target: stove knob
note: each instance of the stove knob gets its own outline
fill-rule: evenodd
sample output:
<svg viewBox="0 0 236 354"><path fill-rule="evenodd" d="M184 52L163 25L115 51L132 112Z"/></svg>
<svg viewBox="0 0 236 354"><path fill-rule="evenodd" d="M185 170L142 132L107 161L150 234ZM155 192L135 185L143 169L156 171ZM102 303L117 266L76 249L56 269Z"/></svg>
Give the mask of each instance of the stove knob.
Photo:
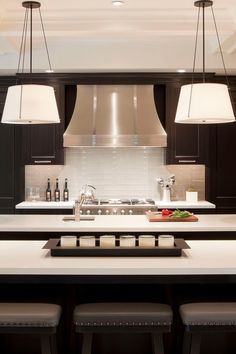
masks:
<svg viewBox="0 0 236 354"><path fill-rule="evenodd" d="M98 211L98 215L101 215L102 214L102 210L100 208Z"/></svg>
<svg viewBox="0 0 236 354"><path fill-rule="evenodd" d="M125 214L125 210L123 208L121 211L121 215L124 215Z"/></svg>
<svg viewBox="0 0 236 354"><path fill-rule="evenodd" d="M109 215L109 210L107 210L105 211L106 215Z"/></svg>
<svg viewBox="0 0 236 354"><path fill-rule="evenodd" d="M131 210L129 210L129 215L132 215L133 213L133 211Z"/></svg>
<svg viewBox="0 0 236 354"><path fill-rule="evenodd" d="M86 214L87 212L87 215L90 215L91 211L89 210L87 210Z"/></svg>
<svg viewBox="0 0 236 354"><path fill-rule="evenodd" d="M115 209L113 209L113 214L116 215L117 215L117 210Z"/></svg>

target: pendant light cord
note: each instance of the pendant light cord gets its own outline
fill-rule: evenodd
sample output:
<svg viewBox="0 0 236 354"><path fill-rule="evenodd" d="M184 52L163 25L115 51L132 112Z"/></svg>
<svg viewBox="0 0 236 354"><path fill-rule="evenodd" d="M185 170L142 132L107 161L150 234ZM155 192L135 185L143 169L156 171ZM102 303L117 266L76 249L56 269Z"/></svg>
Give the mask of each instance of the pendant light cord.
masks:
<svg viewBox="0 0 236 354"><path fill-rule="evenodd" d="M202 56L203 64L203 83L205 83L205 7L204 3L202 8L203 24L203 35L202 33L203 39L203 58Z"/></svg>
<svg viewBox="0 0 236 354"><path fill-rule="evenodd" d="M22 36L21 41L20 48L20 52L18 61L17 70L16 74L19 74L20 71L21 61L23 61L22 68L22 73L24 69L24 64L25 50L26 34L27 30L28 16L28 12L26 8L25 14L23 28ZM16 76L16 84L18 79Z"/></svg>
<svg viewBox="0 0 236 354"><path fill-rule="evenodd" d="M224 60L222 48L220 42L219 34L217 26L215 17L213 7L211 6L212 15L213 19L216 32L218 44L220 52L222 62L224 70L224 75L225 73L226 81L229 88L229 81L227 72L225 62Z"/></svg>
<svg viewBox="0 0 236 354"><path fill-rule="evenodd" d="M32 14L33 10L32 5L30 8L26 8L25 12L23 28L20 47L20 52L18 61L17 70L16 74L20 74L19 73L23 74L25 69L25 58L26 54L27 38L28 26L29 10L30 12L30 39L29 44L30 48L29 49L30 53L29 62L29 71L32 75L33 67L33 25ZM48 63L50 71L54 71L52 69L47 41L45 33L45 30L42 18L40 7L39 8L39 14L41 26L43 34L44 42L46 50ZM18 78L16 75L16 84L18 83Z"/></svg>
<svg viewBox="0 0 236 354"><path fill-rule="evenodd" d="M52 69L50 59L48 47L46 38L44 26L43 22L40 8L39 7L39 12L40 18L42 29L44 40L46 50L48 61L50 71L52 71Z"/></svg>
<svg viewBox="0 0 236 354"><path fill-rule="evenodd" d="M200 18L200 6L198 10L197 25L196 34L195 38L194 55L193 61L192 78L191 87L190 91L190 95L188 111L188 117L190 116L190 112L192 99L192 93L194 81L194 77L196 64L196 57L197 53L198 39L199 28Z"/></svg>

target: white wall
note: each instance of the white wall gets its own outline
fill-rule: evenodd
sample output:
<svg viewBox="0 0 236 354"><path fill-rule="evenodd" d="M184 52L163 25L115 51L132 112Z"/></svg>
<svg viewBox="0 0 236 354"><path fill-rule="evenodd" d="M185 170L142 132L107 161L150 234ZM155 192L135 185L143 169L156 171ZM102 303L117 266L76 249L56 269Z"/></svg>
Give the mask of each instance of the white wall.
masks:
<svg viewBox="0 0 236 354"><path fill-rule="evenodd" d="M117 198L140 197L161 199L161 190L158 186L156 180L157 176L167 177L173 173L176 175L176 184L173 189L172 194L172 199L179 200L185 200L185 190L190 187L194 187L199 193L199 199L204 199L205 195L205 169L203 165L179 166L172 165L170 166L165 166L165 148L136 148L69 148L65 149L65 165L61 166L26 166L25 170L26 184L26 193L29 187L40 187L40 199L44 200L47 180L50 176L52 183L54 189L56 176L60 182L60 188L63 189L64 178L68 178L68 182L70 193L70 199L74 199L78 198L79 191L82 185L86 183L96 186L96 196L99 198Z"/></svg>

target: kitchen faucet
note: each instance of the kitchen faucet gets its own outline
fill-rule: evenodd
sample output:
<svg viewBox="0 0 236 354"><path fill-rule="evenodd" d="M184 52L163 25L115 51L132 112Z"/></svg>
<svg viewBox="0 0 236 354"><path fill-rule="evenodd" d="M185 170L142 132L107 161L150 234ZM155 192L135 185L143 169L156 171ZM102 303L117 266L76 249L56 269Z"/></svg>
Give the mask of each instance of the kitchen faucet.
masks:
<svg viewBox="0 0 236 354"><path fill-rule="evenodd" d="M158 177L157 180L158 184L162 187L163 192L162 197L162 201L169 202L170 202L170 195L171 187L175 182L175 175L172 175L165 179L161 178L163 177Z"/></svg>
<svg viewBox="0 0 236 354"><path fill-rule="evenodd" d="M93 186L88 184L84 184L86 185L83 185L80 191L80 193L79 200L75 200L74 210L75 220L76 221L80 221L80 209L82 205L85 200L94 200L95 198L94 190L97 189Z"/></svg>

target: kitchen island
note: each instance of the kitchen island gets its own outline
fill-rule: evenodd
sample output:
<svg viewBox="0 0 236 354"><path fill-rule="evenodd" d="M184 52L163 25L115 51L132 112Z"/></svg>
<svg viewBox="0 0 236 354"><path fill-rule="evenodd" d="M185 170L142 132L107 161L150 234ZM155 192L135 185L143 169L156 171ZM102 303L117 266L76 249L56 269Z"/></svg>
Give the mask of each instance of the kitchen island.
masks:
<svg viewBox="0 0 236 354"><path fill-rule="evenodd" d="M180 275L182 280L184 275L187 279L191 279L187 276L193 276L198 275L205 276L214 275L231 276L230 279L236 281L236 240L231 240L225 241L221 240L213 241L188 241L189 249L182 250L182 256L172 257L68 257L53 257L48 249L44 249L45 241L0 241L0 279L4 279L4 276L18 275L25 279L29 276L53 276L52 282L56 279L54 276L61 276L63 280L68 276L77 276L77 279L92 276L100 277L113 276L128 276L132 277L153 276L173 276L177 280ZM225 278L226 283L228 278Z"/></svg>
<svg viewBox="0 0 236 354"><path fill-rule="evenodd" d="M76 353L72 319L73 308L78 303L111 301L140 301L169 303L173 309L175 321L172 330L172 334L167 336L165 344L167 354L181 354L182 332L181 322L178 313L179 304L195 301L236 301L236 241L188 241L190 248L184 251L181 257L74 257L51 257L49 250L43 249L45 241L12 241L1 240L0 245L0 280L1 286L0 301L32 301L59 303L63 309L63 316L60 330L59 343L59 354L72 354ZM150 349L147 345L147 338L139 334L139 338L125 337L125 350L121 353L140 354L150 353ZM221 343L225 348L225 339L234 345L236 340L225 336L209 337L207 335L202 354L210 353L208 343L213 348L215 354L221 353ZM114 354L119 354L119 347L114 344L120 337L101 337L97 339L96 353L110 354L109 348L114 347ZM18 348L17 353L34 353L35 343L29 341L26 347ZM14 353L14 342L7 342L8 354ZM234 353L227 345L227 354ZM107 345L103 346L104 338Z"/></svg>
<svg viewBox="0 0 236 354"><path fill-rule="evenodd" d="M124 233L145 234L151 233L157 235L161 233L170 233L186 239L236 239L236 215L224 214L205 214L197 215L199 221L195 222L149 222L145 215L99 215L95 216L95 220L91 221L87 220L78 222L72 221L63 221L64 215L16 215L0 215L0 239L47 239L53 237L58 237L64 234L74 234L78 235L91 234L102 234L109 233L120 234Z"/></svg>

